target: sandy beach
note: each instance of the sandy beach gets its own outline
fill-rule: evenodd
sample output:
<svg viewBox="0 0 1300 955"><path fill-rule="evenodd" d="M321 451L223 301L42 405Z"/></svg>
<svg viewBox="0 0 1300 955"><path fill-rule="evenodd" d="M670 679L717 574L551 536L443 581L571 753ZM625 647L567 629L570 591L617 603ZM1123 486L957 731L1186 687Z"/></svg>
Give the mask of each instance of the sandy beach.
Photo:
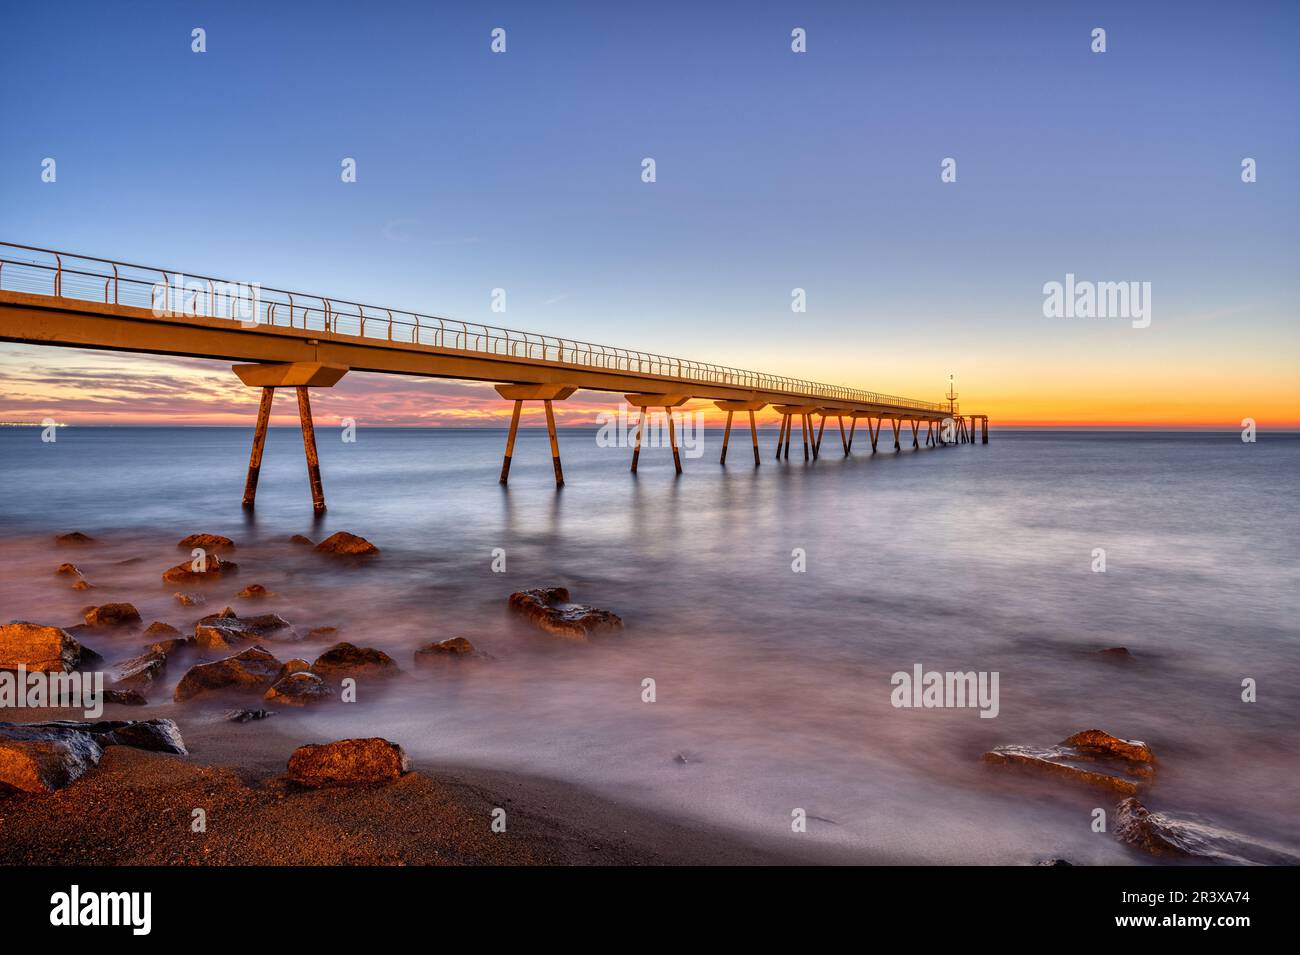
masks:
<svg viewBox="0 0 1300 955"><path fill-rule="evenodd" d="M527 775L419 763L394 784L308 789L288 780L283 769L293 741L275 730L272 722L193 724L187 729L188 758L111 746L97 769L67 788L47 795L0 791L0 865L604 865L799 864L852 861L845 855L756 846L740 835L626 807L569 784ZM105 719L148 718L145 708L108 706ZM192 810L198 806L207 810L207 833L191 832ZM507 831L491 832L491 813L497 807L506 809ZM68 717L66 710L32 711L32 721Z"/></svg>

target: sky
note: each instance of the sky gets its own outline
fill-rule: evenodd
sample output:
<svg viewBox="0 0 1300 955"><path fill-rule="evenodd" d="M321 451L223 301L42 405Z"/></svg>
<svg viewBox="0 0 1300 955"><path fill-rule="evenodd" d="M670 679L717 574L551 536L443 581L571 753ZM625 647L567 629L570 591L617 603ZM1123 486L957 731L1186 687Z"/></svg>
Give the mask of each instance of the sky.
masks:
<svg viewBox="0 0 1300 955"><path fill-rule="evenodd" d="M6 11L0 57L0 240L136 262L938 401L954 374L964 411L989 414L994 425L1238 426L1248 416L1264 427L1300 427L1300 5L1289 3L487 3L25 3ZM0 420L109 424L249 424L258 400L222 363L0 344ZM354 374L314 400L319 414L379 425L488 425L510 411L488 386ZM1045 282L1150 282L1150 320L1044 316ZM580 393L558 408L561 424L587 424L618 397ZM806 30L807 53L791 51L794 28ZM494 288L506 289L506 313L491 311ZM192 52L193 28L206 30L206 53ZM56 159L57 181L42 182L43 159ZM1245 157L1256 160L1257 182L1241 181ZM343 159L356 160L356 182L341 181ZM496 27L506 30L506 52L489 49ZM807 311L791 311L794 288L805 289ZM1096 27L1106 29L1106 52L1091 51ZM956 181L941 181L944 159L956 159ZM644 158L655 159L655 182L642 181Z"/></svg>

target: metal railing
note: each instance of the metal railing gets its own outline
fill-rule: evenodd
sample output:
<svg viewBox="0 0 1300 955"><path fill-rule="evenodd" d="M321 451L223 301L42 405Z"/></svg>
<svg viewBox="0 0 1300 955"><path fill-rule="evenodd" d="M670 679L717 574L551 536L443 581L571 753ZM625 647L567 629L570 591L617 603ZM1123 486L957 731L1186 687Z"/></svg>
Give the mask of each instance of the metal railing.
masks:
<svg viewBox="0 0 1300 955"><path fill-rule="evenodd" d="M435 351L450 351L544 362L577 368L658 376L686 383L715 385L858 405L878 405L929 412L943 412L946 406L937 403L553 336L472 323L198 275L15 244L0 241L0 289L118 305L148 308L174 319L211 317L240 319L250 326L269 325L414 344Z"/></svg>

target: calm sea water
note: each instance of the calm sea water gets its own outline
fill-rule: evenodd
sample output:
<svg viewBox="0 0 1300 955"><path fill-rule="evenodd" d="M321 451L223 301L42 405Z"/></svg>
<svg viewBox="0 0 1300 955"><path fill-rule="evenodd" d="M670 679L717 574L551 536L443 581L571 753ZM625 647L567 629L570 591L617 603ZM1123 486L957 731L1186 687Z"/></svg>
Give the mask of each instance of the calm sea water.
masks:
<svg viewBox="0 0 1300 955"><path fill-rule="evenodd" d="M1053 855L1091 863L1139 861L1109 837L1090 832L1091 809L1114 801L1058 781L1029 781L982 765L979 754L998 743L1049 744L1091 726L1149 742L1161 763L1148 806L1200 817L1283 847L1300 848L1300 702L1299 439L1267 434L1250 446L1233 434L994 433L989 445L871 455L863 433L846 460L829 432L822 461L773 460L774 431L763 434L763 465L755 470L743 432L725 470L717 465L718 433L676 479L666 450L643 450L640 476L628 475L628 450L598 447L593 430L560 433L567 486L556 494L544 432L521 434L508 491L496 483L504 437L501 431L361 430L349 445L331 428L318 432L329 514L313 520L298 431L270 432L255 516L239 508L251 432L245 429L64 429L47 445L36 429L0 429L0 617L71 625L88 601L132 600L146 617L188 628L198 612L177 606L158 574L181 559L174 542L193 531L227 534L238 541L239 583L213 586L206 611L221 609L240 585L259 581L280 595L263 604L306 629L337 625L343 639L384 649L409 668L414 647L461 634L492 655L489 662L414 674L351 705L275 717L305 738L384 734L423 759L525 770L580 782L620 799L744 830L772 844L799 838L905 860L1018 864ZM583 645L529 630L504 609L511 590L557 584L624 617L626 630ZM893 709L889 676L919 663L927 669L999 671L1001 711ZM342 567L285 541L294 532L318 539L341 528L366 536L384 551L364 568ZM51 570L73 558L98 589L73 593ZM51 534L77 529L103 543L73 554L50 547ZM103 638L97 648L110 658L136 649L139 637ZM202 706L158 705L179 721L212 717ZM1092 651L1126 645L1133 659L1118 662ZM1258 681L1258 703L1240 701L1242 679ZM793 808L809 814L808 833L791 833ZM656 680L656 703L641 702L644 678ZM1107 572L1093 573L1093 548L1105 548ZM493 548L506 550L506 573L492 572ZM311 658L319 643L275 650ZM791 571L795 548L806 552L806 573Z"/></svg>

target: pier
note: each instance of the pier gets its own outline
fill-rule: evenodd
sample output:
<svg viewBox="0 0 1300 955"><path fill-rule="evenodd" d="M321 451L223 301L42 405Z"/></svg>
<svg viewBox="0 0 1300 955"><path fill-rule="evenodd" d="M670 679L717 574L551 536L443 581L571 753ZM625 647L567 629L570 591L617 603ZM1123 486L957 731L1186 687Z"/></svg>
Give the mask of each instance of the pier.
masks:
<svg viewBox="0 0 1300 955"><path fill-rule="evenodd" d="M276 389L292 389L296 395L314 510L326 509L310 402L310 389L332 387L351 370L492 383L503 400L513 403L499 483L507 484L523 402L543 403L557 489L565 484L553 406L581 389L619 394L640 413L630 470L636 473L645 421L653 409L665 410L676 473L683 472L671 411L692 400L711 401L727 414L720 461L725 466L735 413L747 413L754 467L762 464L756 413L770 406L781 416L775 458L788 461L794 427L799 427L804 462L819 459L828 418L837 426L844 456L851 454L858 421L865 421L873 454L877 452L882 423L889 422L896 453L910 432L911 448L931 447L988 442L988 416L961 412L950 389L947 402L927 401L559 337L478 324L247 283L9 243L0 243L0 341L226 360L243 384L261 391L242 503L254 507L265 439Z"/></svg>

